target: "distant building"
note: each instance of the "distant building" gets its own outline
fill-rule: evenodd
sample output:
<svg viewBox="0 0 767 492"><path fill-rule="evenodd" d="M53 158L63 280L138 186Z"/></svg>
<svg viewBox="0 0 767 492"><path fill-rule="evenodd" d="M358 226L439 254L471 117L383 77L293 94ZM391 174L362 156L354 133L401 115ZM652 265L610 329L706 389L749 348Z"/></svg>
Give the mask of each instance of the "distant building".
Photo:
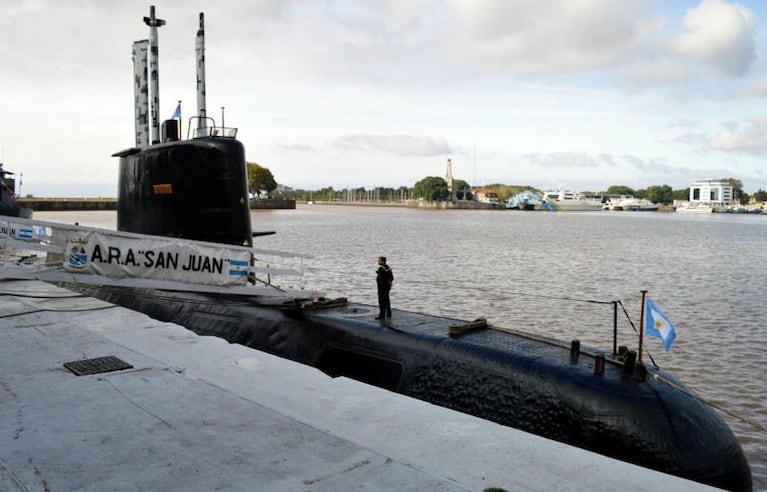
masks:
<svg viewBox="0 0 767 492"><path fill-rule="evenodd" d="M485 188L479 188L474 190L477 201L485 203L499 203L499 199L497 193L489 189Z"/></svg>
<svg viewBox="0 0 767 492"><path fill-rule="evenodd" d="M700 203L728 205L732 204L734 191L733 186L726 181L716 180L699 180L693 182L690 189L689 199L690 203Z"/></svg>

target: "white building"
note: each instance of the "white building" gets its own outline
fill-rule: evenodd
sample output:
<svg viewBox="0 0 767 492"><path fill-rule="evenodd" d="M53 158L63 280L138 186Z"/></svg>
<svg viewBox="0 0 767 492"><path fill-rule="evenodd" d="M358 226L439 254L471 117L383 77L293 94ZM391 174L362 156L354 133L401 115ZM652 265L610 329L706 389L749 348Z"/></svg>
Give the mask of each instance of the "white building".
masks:
<svg viewBox="0 0 767 492"><path fill-rule="evenodd" d="M474 189L475 196L477 201L484 203L499 203L499 198L496 192L489 189L483 188Z"/></svg>
<svg viewBox="0 0 767 492"><path fill-rule="evenodd" d="M703 203L729 205L733 203L733 186L726 181L718 180L700 180L692 182L690 189L689 199L690 203Z"/></svg>

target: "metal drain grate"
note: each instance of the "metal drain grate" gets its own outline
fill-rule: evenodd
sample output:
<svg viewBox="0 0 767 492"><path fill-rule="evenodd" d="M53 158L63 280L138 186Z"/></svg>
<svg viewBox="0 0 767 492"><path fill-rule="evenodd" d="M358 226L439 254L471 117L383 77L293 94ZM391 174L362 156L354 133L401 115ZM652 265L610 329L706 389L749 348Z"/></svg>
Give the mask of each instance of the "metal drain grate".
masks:
<svg viewBox="0 0 767 492"><path fill-rule="evenodd" d="M78 376L96 374L121 370L133 368L133 366L114 356L107 356L64 363L63 366Z"/></svg>

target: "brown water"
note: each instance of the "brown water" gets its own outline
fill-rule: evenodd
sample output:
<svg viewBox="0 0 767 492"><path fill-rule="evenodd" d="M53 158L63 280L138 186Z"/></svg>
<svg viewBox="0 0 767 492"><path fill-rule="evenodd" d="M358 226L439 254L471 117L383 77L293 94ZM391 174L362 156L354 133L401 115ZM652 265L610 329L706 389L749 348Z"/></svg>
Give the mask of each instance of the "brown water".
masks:
<svg viewBox="0 0 767 492"><path fill-rule="evenodd" d="M767 357L767 216L716 214L702 216L629 212L565 213L493 211L442 211L313 205L290 210L252 212L254 231L274 230L278 234L256 238L256 247L306 253L313 258L303 260L304 278L286 281L287 285L321 289L331 296L343 296L359 302L376 303L374 264L380 254L388 257L396 278L391 303L397 308L467 319L484 317L494 324L569 340L579 338L584 344L612 350L612 306L581 301L620 301L638 327L642 288L675 325L678 339L667 354L658 339L646 339L645 347L659 365L682 380L702 398L730 412L723 416L740 440L751 465L755 490L767 490ZM114 212L38 213L35 218L114 228ZM637 336L621 310L618 329L618 343L636 348ZM298 266L286 259L285 266Z"/></svg>

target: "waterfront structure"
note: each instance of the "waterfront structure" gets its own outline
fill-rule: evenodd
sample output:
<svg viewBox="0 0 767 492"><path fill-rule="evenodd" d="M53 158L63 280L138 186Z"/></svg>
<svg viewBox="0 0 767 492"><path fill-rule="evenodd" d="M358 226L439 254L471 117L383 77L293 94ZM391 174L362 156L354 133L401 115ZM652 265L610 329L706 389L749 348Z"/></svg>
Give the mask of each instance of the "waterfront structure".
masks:
<svg viewBox="0 0 767 492"><path fill-rule="evenodd" d="M484 188L479 188L474 190L477 201L484 203L499 203L499 199L497 193L490 189Z"/></svg>
<svg viewBox="0 0 767 492"><path fill-rule="evenodd" d="M701 203L723 205L731 205L733 202L734 188L728 181L707 179L705 180L698 180L693 182L690 188L689 201L691 204L696 203Z"/></svg>

